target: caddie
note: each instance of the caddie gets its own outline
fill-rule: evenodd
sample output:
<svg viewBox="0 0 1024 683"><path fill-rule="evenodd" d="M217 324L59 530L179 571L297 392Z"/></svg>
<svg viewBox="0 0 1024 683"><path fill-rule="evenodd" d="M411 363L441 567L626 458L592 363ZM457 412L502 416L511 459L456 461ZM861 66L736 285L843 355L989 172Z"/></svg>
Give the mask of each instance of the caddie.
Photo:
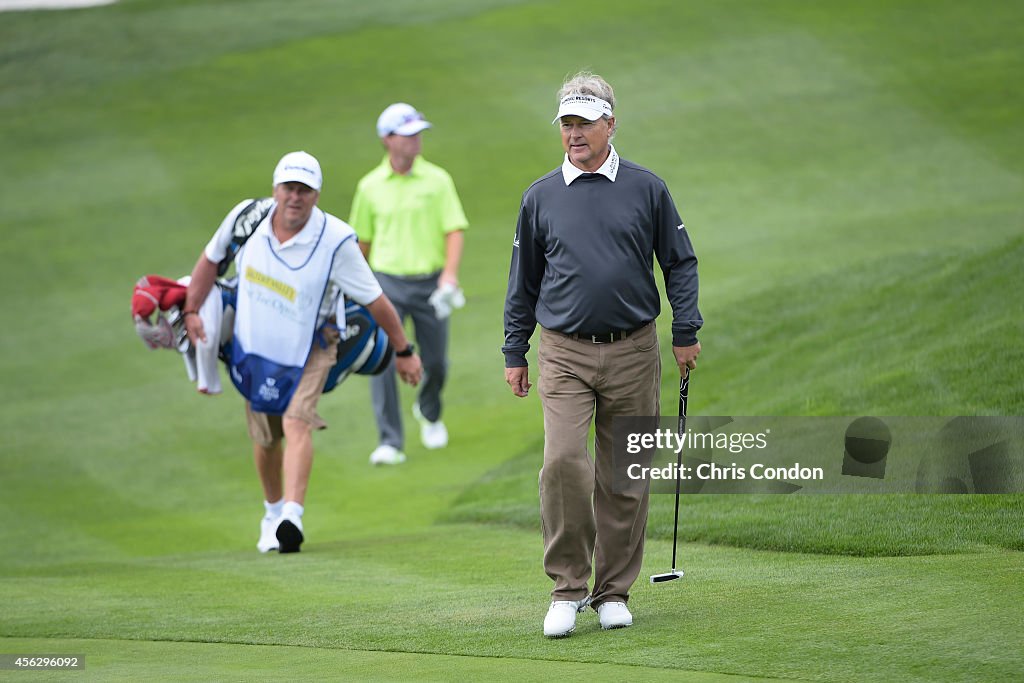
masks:
<svg viewBox="0 0 1024 683"><path fill-rule="evenodd" d="M421 379L421 363L406 337L393 305L383 293L357 245L357 237L349 225L317 207L322 185L321 164L311 155L302 151L285 154L274 169L272 200L240 248L235 234L239 215L255 203L250 199L238 203L227 215L195 264L182 313L190 340L197 345L207 338L198 310L216 280L219 266L233 258L238 276L238 292L229 363L231 380L246 399L246 415L256 466L266 499L257 548L263 553L277 548L281 553L298 552L304 539L302 518L313 456L312 430L328 426L317 412L317 403L329 372L336 362L339 337L336 321L343 312L345 296L366 307L390 338L395 350L397 372L403 381L415 386Z"/></svg>

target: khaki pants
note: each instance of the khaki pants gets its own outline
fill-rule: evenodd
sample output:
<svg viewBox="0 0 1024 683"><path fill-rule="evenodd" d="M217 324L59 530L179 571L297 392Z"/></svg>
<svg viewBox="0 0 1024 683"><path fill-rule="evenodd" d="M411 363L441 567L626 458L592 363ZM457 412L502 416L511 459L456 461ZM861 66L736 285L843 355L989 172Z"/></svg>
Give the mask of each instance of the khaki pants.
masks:
<svg viewBox="0 0 1024 683"><path fill-rule="evenodd" d="M595 344L542 328L538 352L539 370L539 390L543 407L545 436L544 461L539 477L545 572L556 582L552 594L553 600L580 600L587 595L593 560L594 578L593 603L595 607L608 600L628 602L628 594L641 569L648 508L649 483L643 482L627 493L614 494L612 417L619 416L652 416L658 414L661 363L655 326L654 322L625 339L605 344ZM592 461L586 447L591 419L595 424L595 457Z"/></svg>

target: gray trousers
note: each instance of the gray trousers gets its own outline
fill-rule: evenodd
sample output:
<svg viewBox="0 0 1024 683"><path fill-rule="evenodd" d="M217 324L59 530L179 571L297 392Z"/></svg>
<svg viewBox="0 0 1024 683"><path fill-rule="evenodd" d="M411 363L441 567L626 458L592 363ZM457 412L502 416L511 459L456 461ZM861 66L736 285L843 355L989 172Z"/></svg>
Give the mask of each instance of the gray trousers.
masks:
<svg viewBox="0 0 1024 683"><path fill-rule="evenodd" d="M415 343L423 364L423 376L417 399L422 415L431 422L439 420L442 413L441 394L447 374L447 350L449 331L449 320L437 320L433 307L428 302L430 294L436 289L439 272L420 276L395 276L379 273L375 274L384 292L392 302L402 320L412 317ZM371 378L372 402L379 433L379 443L390 445L400 450L404 448L404 433L394 364L393 360L382 373Z"/></svg>

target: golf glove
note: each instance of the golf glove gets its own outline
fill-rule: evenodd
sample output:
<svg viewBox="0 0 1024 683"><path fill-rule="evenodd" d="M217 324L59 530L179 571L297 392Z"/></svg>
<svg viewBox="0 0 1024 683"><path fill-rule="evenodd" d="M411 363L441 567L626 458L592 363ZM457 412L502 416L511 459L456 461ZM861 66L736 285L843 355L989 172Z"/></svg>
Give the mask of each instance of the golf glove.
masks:
<svg viewBox="0 0 1024 683"><path fill-rule="evenodd" d="M462 308L466 301L463 291L456 285L447 282L442 285L433 291L428 300L431 305L434 309L436 317L441 320L448 318L451 314L453 310Z"/></svg>

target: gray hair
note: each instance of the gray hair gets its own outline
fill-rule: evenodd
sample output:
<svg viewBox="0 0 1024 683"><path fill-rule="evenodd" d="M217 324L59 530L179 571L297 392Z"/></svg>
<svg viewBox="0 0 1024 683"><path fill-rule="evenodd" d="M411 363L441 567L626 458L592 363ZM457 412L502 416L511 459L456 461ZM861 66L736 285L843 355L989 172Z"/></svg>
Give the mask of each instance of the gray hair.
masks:
<svg viewBox="0 0 1024 683"><path fill-rule="evenodd" d="M557 98L559 102L569 95L589 95L606 101L614 113L615 105L615 98L612 86L600 76L588 71L581 71L565 80L558 92ZM616 125L612 132L614 135ZM603 118L608 119L605 115Z"/></svg>

